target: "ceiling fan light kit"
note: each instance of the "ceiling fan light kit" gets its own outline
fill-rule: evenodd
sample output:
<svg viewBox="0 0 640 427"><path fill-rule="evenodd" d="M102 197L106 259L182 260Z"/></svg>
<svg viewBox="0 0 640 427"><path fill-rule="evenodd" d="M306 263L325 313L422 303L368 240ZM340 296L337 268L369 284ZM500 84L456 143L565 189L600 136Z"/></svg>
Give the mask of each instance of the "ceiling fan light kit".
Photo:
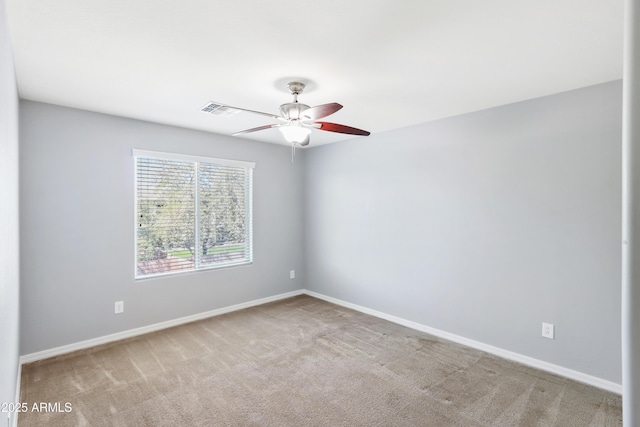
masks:
<svg viewBox="0 0 640 427"><path fill-rule="evenodd" d="M292 148L309 145L311 133L313 129L346 134L365 136L370 135L370 132L360 129L334 123L316 121L332 114L344 107L336 102L312 107L298 102L298 95L306 88L304 83L294 81L287 84L288 88L293 98L293 102L282 104L280 108L280 116L262 112L211 102L201 109L201 111L222 116L228 116L234 113L243 111L265 116L278 120L279 123L270 124L237 132L231 135L237 136L262 130L277 128L282 134L286 141L292 144Z"/></svg>
<svg viewBox="0 0 640 427"><path fill-rule="evenodd" d="M293 122L286 125L280 126L278 128L287 142L301 144L306 140L312 131L308 128L303 126L298 122Z"/></svg>

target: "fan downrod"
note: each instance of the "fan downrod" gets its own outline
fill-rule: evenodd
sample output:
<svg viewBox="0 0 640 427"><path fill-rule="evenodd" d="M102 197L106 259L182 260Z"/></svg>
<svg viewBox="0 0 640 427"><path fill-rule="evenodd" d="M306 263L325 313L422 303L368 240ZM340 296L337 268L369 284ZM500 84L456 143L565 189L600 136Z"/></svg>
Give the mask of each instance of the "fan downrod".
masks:
<svg viewBox="0 0 640 427"><path fill-rule="evenodd" d="M310 108L308 105L299 103L297 98L300 93L304 90L306 84L299 82L290 82L287 86L289 90L293 97L293 102L289 103L281 104L280 109L281 115L288 120L299 121L301 117L301 113L306 110Z"/></svg>

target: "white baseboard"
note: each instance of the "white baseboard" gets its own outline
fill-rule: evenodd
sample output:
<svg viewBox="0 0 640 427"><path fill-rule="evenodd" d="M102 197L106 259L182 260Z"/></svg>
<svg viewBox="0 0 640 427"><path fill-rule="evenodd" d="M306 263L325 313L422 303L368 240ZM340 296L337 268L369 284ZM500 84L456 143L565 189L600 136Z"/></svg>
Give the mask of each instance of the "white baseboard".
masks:
<svg viewBox="0 0 640 427"><path fill-rule="evenodd" d="M600 388L618 394L622 395L622 385L616 383L553 364L537 359L457 335L372 309L308 290L299 290L251 301L184 317L92 339L21 356L18 377L17 393L19 393L21 370L22 364L52 357L128 338L211 317L304 294L320 299L420 331L454 342L532 367ZM17 417L14 417L14 426L17 426ZM18 395L16 401L20 401Z"/></svg>
<svg viewBox="0 0 640 427"><path fill-rule="evenodd" d="M303 294L305 290L294 291L221 308L146 326L100 337L25 355L20 357L20 366L23 364L57 356L75 351L84 349L160 330L227 313L284 299Z"/></svg>
<svg viewBox="0 0 640 427"><path fill-rule="evenodd" d="M562 376L576 381L597 387L617 394L622 395L622 385L547 362L470 339L395 316L341 300L311 291L305 289L304 293L310 296L367 314L454 342L538 369Z"/></svg>

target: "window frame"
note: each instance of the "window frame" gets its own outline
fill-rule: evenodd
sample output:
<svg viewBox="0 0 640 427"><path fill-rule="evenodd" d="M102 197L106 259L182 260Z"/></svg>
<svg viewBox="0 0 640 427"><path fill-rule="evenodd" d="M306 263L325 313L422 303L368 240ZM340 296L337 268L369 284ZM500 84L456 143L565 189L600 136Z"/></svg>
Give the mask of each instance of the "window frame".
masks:
<svg viewBox="0 0 640 427"><path fill-rule="evenodd" d="M132 149L132 153L134 173L134 231L133 235L134 241L134 277L135 281L169 276L248 265L253 264L253 170L255 166L255 162L173 153L136 149ZM138 191L138 158L150 158L193 163L196 176L194 183L196 198L194 208L194 247L195 251L194 268L188 269L140 275L138 271ZM244 168L248 175L245 189L245 202L246 234L248 254L246 259L236 262L221 264L200 264L198 260L200 227L200 208L198 204L198 194L199 182L197 178L199 171L199 163L205 163L217 165Z"/></svg>

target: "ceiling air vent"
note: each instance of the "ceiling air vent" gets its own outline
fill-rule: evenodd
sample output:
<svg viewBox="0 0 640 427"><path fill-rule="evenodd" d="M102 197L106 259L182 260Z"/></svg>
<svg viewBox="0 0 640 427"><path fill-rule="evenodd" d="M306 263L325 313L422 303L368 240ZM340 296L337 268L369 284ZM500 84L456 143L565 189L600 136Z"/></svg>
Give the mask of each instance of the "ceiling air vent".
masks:
<svg viewBox="0 0 640 427"><path fill-rule="evenodd" d="M220 104L214 102L210 102L200 109L203 112L210 113L215 115L224 116L231 116L236 114L241 111L230 107L224 106Z"/></svg>

